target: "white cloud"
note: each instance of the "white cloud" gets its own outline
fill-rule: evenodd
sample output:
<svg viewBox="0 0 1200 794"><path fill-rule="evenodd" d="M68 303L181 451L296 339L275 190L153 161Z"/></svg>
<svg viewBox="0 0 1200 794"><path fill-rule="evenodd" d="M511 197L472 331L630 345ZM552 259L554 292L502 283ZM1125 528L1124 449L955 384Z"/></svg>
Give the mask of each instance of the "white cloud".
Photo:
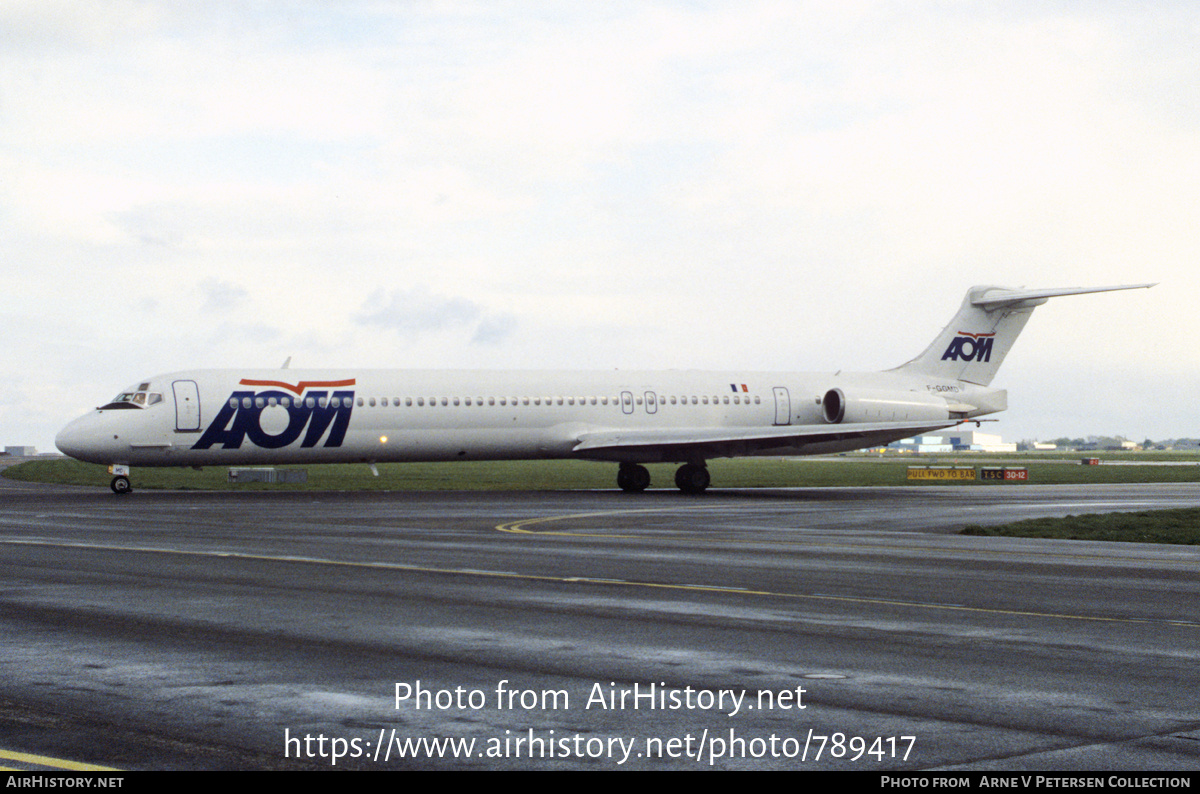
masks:
<svg viewBox="0 0 1200 794"><path fill-rule="evenodd" d="M411 340L427 334L459 329L473 329L472 342L495 343L509 335L517 323L511 315L494 313L477 303L462 297L447 296L433 293L423 284L408 290L375 291L366 301L354 320L360 325L394 330L406 339Z"/></svg>
<svg viewBox="0 0 1200 794"><path fill-rule="evenodd" d="M213 278L209 278L202 282L199 286L200 291L205 297L201 310L206 313L216 313L225 312L244 304L248 297L248 291L239 285Z"/></svg>

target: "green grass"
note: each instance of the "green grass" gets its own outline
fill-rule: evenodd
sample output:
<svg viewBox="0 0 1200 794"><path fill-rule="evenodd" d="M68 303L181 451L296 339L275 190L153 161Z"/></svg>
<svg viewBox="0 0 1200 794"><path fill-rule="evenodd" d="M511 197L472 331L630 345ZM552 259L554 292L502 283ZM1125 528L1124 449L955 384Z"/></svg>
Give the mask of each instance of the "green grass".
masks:
<svg viewBox="0 0 1200 794"><path fill-rule="evenodd" d="M133 468L132 478L135 489L264 490L550 490L614 488L617 465L583 461L519 461L515 462L467 462L379 465L380 477L373 477L365 464L284 466L279 469L303 468L308 474L307 485L228 484L226 467L208 467L199 472L189 468ZM1019 482L986 482L910 481L906 479L909 465L1025 465L1029 470L1029 484L1164 483L1200 482L1200 465L1176 466L1082 466L1075 462L1050 459L1027 463L1031 456L911 456L882 458L870 455L849 455L825 460L799 459L793 460L759 459L714 460L709 463L713 487L767 488L784 487L890 486L1023 487ZM28 461L4 470L4 476L19 480L106 487L111 479L104 467L66 459ZM673 488L675 465L651 465L652 487ZM1196 455L1174 458L1185 461L1198 460ZM1118 453L1114 458L1133 460L1128 455Z"/></svg>
<svg viewBox="0 0 1200 794"><path fill-rule="evenodd" d="M1060 518L1033 519L997 526L968 525L961 534L966 535L1112 541L1190 545L1200 545L1200 508L1178 509L1124 513L1090 514Z"/></svg>
<svg viewBox="0 0 1200 794"><path fill-rule="evenodd" d="M605 489L616 487L616 464L581 461L520 461L512 462L479 462L379 464L379 478L375 478L366 464L279 466L280 470L305 469L309 481L304 485L232 484L227 482L227 467L208 467L200 471L187 468L132 468L131 477L135 489L250 490L537 490ZM906 467L833 464L768 460L711 461L709 465L715 487L779 487L895 484L905 479ZM3 476L26 481L107 487L111 477L103 466L60 459L24 463L5 470ZM674 488L675 465L651 465L652 487Z"/></svg>
<svg viewBox="0 0 1200 794"><path fill-rule="evenodd" d="M378 479L365 464L278 466L280 471L302 469L308 473L308 483L295 485L228 482L228 467L207 467L201 470L186 468L132 468L131 479L135 489L220 490L548 490L579 488L612 487L615 482L615 468L573 461L552 462L526 462L484 463L380 464ZM3 476L26 481L107 487L111 478L105 467L71 460L58 459L23 463L5 470Z"/></svg>
<svg viewBox="0 0 1200 794"><path fill-rule="evenodd" d="M203 470L135 468L131 474L136 489L211 490L300 490L323 491L362 490L532 490L549 491L615 488L616 465L581 461L523 461L515 462L470 462L378 465L380 476L376 479L365 464L323 465L278 468L302 468L308 472L307 485L229 484L226 467L208 467ZM871 455L850 455L824 460L740 459L709 462L714 488L859 487L903 485L916 488L932 486L1022 488L1019 482L986 482L910 481L906 479L909 465L1024 465L1030 470L1029 484L1164 483L1200 482L1200 466L1081 466L1076 460L1034 459L1030 455L973 457L965 456L882 458ZM1061 519L1038 519L991 527L969 525L962 533L966 535L1052 538L1200 545L1200 508L1190 509L1074 516ZM19 480L107 488L110 478L105 467L66 459L33 460L3 470L3 476ZM673 489L675 465L651 465L652 487ZM1168 460L1195 461L1199 456L1176 455ZM1112 456L1123 461L1134 460L1125 452Z"/></svg>

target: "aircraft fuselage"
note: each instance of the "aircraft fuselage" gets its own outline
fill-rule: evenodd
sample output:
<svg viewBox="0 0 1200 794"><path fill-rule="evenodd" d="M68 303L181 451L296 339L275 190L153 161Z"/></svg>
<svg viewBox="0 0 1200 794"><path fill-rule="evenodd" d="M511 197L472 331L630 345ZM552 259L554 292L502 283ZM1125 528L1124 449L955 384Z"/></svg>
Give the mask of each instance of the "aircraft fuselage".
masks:
<svg viewBox="0 0 1200 794"><path fill-rule="evenodd" d="M1004 392L963 383L880 374L804 374L680 371L599 372L202 370L161 375L139 384L142 393L163 397L153 404L111 403L76 420L59 434L58 447L68 455L91 462L135 466L171 466L567 458L580 457L629 462L679 462L702 456L694 454L685 440L688 429L705 429L711 434L697 437L691 447L737 444L738 440L712 437L712 429L764 430L784 437L789 429L833 424L823 414L823 399L834 388L847 395L887 392L840 422L897 423L920 422L931 428L956 424L969 414L950 410L957 403L987 404L969 412L971 416L1003 409ZM740 453L763 455L828 453L887 443L914 434L908 425L867 438L790 440ZM585 435L625 431L672 432L670 447L576 450Z"/></svg>

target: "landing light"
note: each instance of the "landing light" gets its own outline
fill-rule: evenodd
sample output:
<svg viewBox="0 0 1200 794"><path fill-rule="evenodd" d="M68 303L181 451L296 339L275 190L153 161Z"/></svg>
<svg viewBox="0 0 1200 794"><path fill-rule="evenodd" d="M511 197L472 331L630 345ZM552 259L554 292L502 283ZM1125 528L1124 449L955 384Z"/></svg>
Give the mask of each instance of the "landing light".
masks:
<svg viewBox="0 0 1200 794"><path fill-rule="evenodd" d="M385 445L388 441L388 437L385 435L380 437L380 443Z"/></svg>

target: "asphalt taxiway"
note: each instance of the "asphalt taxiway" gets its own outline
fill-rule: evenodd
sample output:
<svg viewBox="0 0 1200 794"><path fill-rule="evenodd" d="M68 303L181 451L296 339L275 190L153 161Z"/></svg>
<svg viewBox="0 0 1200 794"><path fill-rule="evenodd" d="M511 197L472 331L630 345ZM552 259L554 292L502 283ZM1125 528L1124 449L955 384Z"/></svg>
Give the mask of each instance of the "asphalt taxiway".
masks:
<svg viewBox="0 0 1200 794"><path fill-rule="evenodd" d="M1195 769L1200 762L1200 614L1200 552L1193 547L963 537L962 525L1048 515L1189 506L1200 502L1196 485L928 487L714 491L697 498L671 491L524 493L207 493L142 491L120 498L105 490L6 483L0 491L0 766L39 766L30 757L123 769L466 768L1141 770Z"/></svg>

